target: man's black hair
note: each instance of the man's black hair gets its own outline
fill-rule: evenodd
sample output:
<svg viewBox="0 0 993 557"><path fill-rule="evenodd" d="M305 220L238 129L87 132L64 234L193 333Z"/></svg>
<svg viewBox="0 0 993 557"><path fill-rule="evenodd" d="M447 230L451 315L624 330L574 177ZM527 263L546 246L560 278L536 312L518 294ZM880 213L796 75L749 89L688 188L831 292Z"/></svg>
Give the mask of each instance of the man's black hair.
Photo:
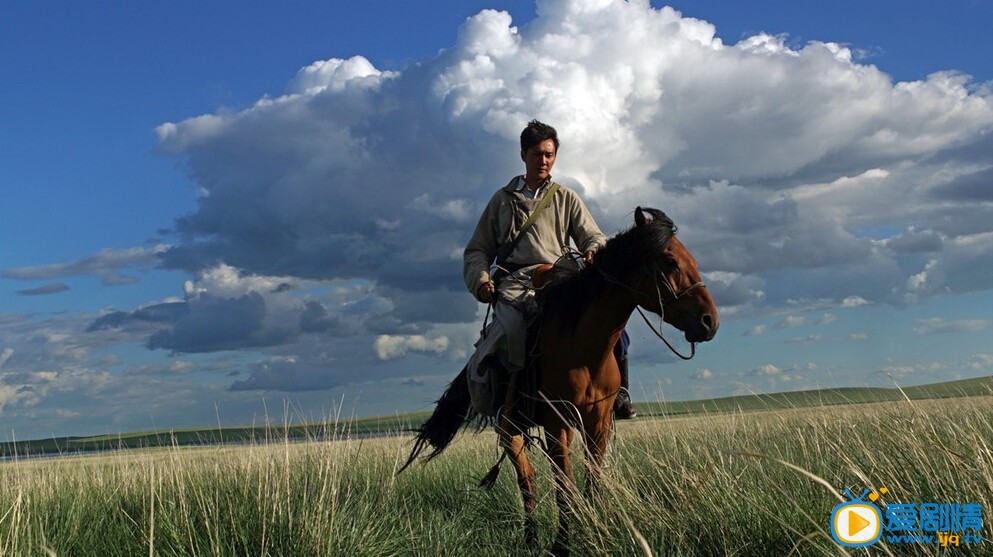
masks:
<svg viewBox="0 0 993 557"><path fill-rule="evenodd" d="M530 148L541 143L546 140L550 139L554 142L556 154L559 148L559 141L556 129L535 119L529 122L527 126L522 132L520 137L521 149L522 153L526 153Z"/></svg>

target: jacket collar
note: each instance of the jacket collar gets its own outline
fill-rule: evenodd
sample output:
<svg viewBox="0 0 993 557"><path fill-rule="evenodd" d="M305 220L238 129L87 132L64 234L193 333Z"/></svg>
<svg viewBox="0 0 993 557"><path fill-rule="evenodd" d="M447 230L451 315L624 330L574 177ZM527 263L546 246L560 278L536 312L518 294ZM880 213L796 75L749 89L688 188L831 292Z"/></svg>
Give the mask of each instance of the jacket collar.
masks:
<svg viewBox="0 0 993 557"><path fill-rule="evenodd" d="M511 179L509 183L503 188L507 193L522 192L527 186L522 174ZM549 187L553 182L550 176L538 189L538 193Z"/></svg>

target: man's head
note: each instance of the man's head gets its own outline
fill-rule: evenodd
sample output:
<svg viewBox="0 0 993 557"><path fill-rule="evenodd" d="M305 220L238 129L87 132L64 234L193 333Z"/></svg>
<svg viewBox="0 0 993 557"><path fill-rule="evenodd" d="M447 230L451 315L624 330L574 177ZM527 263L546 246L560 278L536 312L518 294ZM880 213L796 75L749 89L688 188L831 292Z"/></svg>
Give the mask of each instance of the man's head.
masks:
<svg viewBox="0 0 993 557"><path fill-rule="evenodd" d="M521 134L521 158L526 167L525 180L532 189L537 188L540 184L549 179L551 171L556 159L559 143L556 130L552 127L533 119Z"/></svg>
<svg viewBox="0 0 993 557"><path fill-rule="evenodd" d="M556 130L552 127L537 120L532 120L522 132L520 138L521 153L523 157L530 148L540 144L544 141L549 139L553 141L556 154L559 147L559 141Z"/></svg>

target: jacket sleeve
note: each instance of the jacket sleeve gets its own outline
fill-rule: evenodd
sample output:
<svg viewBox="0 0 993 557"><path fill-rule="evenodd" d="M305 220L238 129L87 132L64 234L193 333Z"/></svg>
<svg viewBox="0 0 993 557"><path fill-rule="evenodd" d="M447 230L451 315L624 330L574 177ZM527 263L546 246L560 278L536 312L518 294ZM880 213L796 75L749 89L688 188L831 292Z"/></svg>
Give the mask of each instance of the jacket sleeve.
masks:
<svg viewBox="0 0 993 557"><path fill-rule="evenodd" d="M596 251L602 248L607 242L607 238L602 232L578 194L570 190L569 208L570 212L570 225L569 233L580 252Z"/></svg>
<svg viewBox="0 0 993 557"><path fill-rule="evenodd" d="M491 280L489 272L491 263L495 258L499 247L498 230L499 193L493 196L481 215L473 234L464 250L463 259L463 270L465 285L475 298L478 288Z"/></svg>

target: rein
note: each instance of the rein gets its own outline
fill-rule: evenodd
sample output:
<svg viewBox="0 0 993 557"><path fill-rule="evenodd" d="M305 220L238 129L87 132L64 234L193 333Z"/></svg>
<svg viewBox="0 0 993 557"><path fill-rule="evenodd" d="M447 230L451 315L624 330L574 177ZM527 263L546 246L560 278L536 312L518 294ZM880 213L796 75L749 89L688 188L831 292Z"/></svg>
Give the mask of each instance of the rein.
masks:
<svg viewBox="0 0 993 557"><path fill-rule="evenodd" d="M690 342L691 350L689 357L680 353L670 341L666 339L661 331L661 323L664 319L665 302L675 302L690 292L699 288L705 288L706 284L701 280L677 292L673 287L669 279L661 272L653 273L655 289L657 293L659 306L662 312L660 316L660 326L656 328L647 317L639 304L636 304L636 308L648 327L669 349L675 355L683 360L691 360L695 355L695 342ZM599 267L596 268L607 282L623 288L637 295L643 294L612 276ZM659 287L658 275L662 275L662 282L668 295L667 300L662 291ZM656 265L654 270L658 270Z"/></svg>

